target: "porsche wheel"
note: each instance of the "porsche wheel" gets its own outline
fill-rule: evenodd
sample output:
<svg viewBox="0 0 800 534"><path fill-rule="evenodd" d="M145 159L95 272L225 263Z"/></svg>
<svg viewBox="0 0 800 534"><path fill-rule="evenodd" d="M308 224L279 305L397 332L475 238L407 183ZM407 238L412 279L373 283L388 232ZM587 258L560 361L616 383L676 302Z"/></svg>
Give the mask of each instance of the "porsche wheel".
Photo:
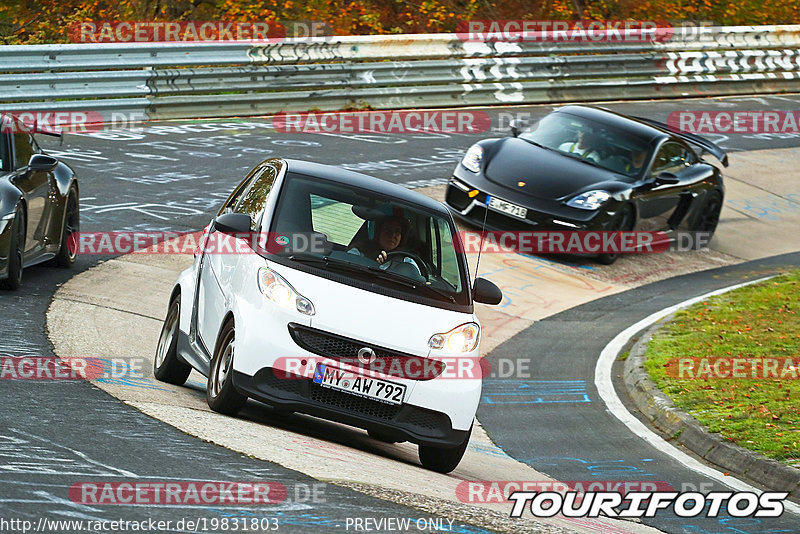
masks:
<svg viewBox="0 0 800 534"><path fill-rule="evenodd" d="M633 229L635 222L635 215L632 208L628 205L622 206L609 225L607 229L609 231L629 231ZM596 261L604 265L609 265L614 263L619 257L619 253L604 253L596 256Z"/></svg>
<svg viewBox="0 0 800 534"><path fill-rule="evenodd" d="M722 195L717 191L711 191L708 195L703 205L700 210L692 230L696 232L701 232L708 233L709 240L714 233L718 224L722 207Z"/></svg>
<svg viewBox="0 0 800 534"><path fill-rule="evenodd" d="M21 284L22 278L24 251L26 229L25 228L24 212L19 205L16 209L14 218L12 222L11 236L8 259L8 277L0 282L0 286L6 289L13 290L18 289Z"/></svg>
<svg viewBox="0 0 800 534"><path fill-rule="evenodd" d="M58 254L54 259L57 265L63 267L69 267L73 265L75 261L77 251L76 246L76 238L79 231L79 208L78 195L76 189L71 189L68 196L64 221L64 227L62 231L62 237Z"/></svg>

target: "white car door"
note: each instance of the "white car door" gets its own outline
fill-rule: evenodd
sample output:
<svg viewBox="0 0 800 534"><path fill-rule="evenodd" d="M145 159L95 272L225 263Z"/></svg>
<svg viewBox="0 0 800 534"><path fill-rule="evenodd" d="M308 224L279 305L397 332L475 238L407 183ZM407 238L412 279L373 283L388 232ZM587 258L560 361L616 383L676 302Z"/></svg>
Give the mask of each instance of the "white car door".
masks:
<svg viewBox="0 0 800 534"><path fill-rule="evenodd" d="M230 300L233 296L230 291L232 277L236 275L237 255L243 253L255 254L249 246L252 239L249 235L245 240L216 231L211 237L211 245L205 257L200 275L200 289L198 299L198 328L200 336L210 354L213 354L216 338L222 325L222 320L230 309ZM268 196L279 172L273 164L264 162L253 170L246 188L228 211L250 215L252 220L251 232L256 231Z"/></svg>

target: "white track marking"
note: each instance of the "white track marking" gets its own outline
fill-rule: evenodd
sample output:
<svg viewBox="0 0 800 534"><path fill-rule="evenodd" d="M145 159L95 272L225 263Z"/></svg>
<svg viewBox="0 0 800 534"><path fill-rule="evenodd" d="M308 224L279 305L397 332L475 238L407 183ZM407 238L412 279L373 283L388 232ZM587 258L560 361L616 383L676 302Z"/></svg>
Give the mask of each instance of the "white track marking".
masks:
<svg viewBox="0 0 800 534"><path fill-rule="evenodd" d="M628 411L619 398L612 383L612 366L620 351L633 336L656 322L678 310L717 295L742 287L763 281L773 277L766 277L734 285L693 298L663 309L652 314L629 327L620 333L603 348L595 368L595 385L600 396L610 412L626 426L630 431L688 468L717 481L735 490L753 492L760 494L760 490L732 476L728 476L678 449L653 431ZM783 502L786 510L800 515L800 506L787 500Z"/></svg>

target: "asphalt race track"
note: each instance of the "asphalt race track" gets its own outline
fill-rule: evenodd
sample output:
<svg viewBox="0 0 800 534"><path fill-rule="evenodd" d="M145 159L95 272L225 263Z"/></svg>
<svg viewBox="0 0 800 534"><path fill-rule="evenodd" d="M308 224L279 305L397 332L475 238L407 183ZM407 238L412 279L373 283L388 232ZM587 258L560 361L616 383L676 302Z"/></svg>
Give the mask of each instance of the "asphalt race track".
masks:
<svg viewBox="0 0 800 534"><path fill-rule="evenodd" d="M289 157L338 165L412 187L443 184L469 144L488 135L351 135L275 133L268 118L149 123L140 131L102 132L90 135L67 135L63 143L45 137L39 140L47 150L75 168L81 183L81 231L185 231L201 229L221 202L249 169L266 157ZM491 357L532 355L543 385L566 384L546 392L550 399L566 402L509 405L496 402L503 390L520 384L488 384L478 416L492 438L506 453L559 480L645 480L698 485L709 481L636 439L606 411L593 386L593 369L600 350L617 333L649 313L707 291L799 263L796 254L672 279L596 300L538 322L495 349ZM163 477L185 480L250 480L261 477L283 482L289 489L311 487L316 480L272 463L255 460L194 438L117 401L88 383L71 381L7 381L3 381L1 427L8 430L0 440L0 505L4 515L23 518L142 518L135 509L123 507L88 507L63 498L66 488L77 481ZM72 272L43 265L25 270L22 289L15 293L0 293L0 355L52 356L45 328L45 313L59 284L108 257L80 255ZM294 531L344 529L345 517L430 517L434 515L324 483L325 502L298 498L270 511ZM610 109L662 120L675 110L796 110L800 95L607 104ZM788 516L776 521L679 519L662 516L645 522L667 532L744 534L796 532L800 518ZM800 135L710 136L729 151L800 147ZM551 106L488 109L499 135L507 135L504 126L513 115L543 116ZM159 509L148 513L163 520L190 517L192 510ZM205 509L195 515L224 517L231 509ZM453 531L480 532L480 528L453 525Z"/></svg>

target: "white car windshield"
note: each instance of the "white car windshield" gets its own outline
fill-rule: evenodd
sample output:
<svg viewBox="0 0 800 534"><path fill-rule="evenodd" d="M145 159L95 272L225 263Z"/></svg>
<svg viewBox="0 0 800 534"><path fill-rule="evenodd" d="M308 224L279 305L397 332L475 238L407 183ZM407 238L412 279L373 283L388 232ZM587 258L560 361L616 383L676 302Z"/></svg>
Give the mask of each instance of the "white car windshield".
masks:
<svg viewBox="0 0 800 534"><path fill-rule="evenodd" d="M267 249L276 256L348 277L377 283L389 288L447 302L465 304L468 300L464 255L456 250L454 228L450 218L418 206L344 184L289 172L283 185L269 232L270 245Z"/></svg>

